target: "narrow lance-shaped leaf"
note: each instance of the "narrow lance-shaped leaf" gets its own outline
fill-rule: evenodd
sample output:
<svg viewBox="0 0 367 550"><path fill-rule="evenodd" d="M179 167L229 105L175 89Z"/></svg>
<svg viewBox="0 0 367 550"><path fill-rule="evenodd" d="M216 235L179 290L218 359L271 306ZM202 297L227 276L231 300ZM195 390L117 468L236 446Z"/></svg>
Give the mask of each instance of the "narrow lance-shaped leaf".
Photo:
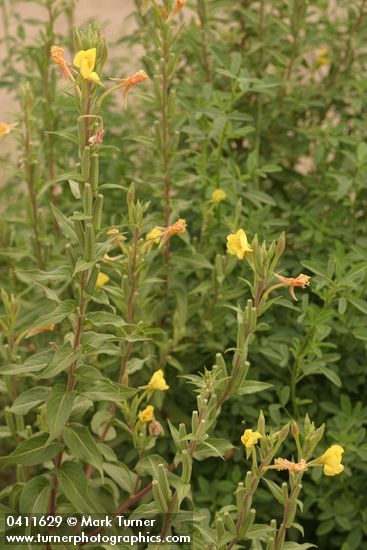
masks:
<svg viewBox="0 0 367 550"><path fill-rule="evenodd" d="M47 387L40 386L36 386L24 392L16 398L12 406L8 410L14 414L20 415L24 415L28 413L31 409L46 400L51 388Z"/></svg>
<svg viewBox="0 0 367 550"><path fill-rule="evenodd" d="M46 416L50 434L49 440L57 439L61 434L70 415L75 397L75 392L67 392L61 384L57 384L52 390L48 397L46 405Z"/></svg>
<svg viewBox="0 0 367 550"><path fill-rule="evenodd" d="M29 327L30 331L42 326L47 326L51 324L57 324L67 317L76 310L77 306L77 302L74 300L68 300L55 307L50 312L45 314L38 318L36 322Z"/></svg>
<svg viewBox="0 0 367 550"><path fill-rule="evenodd" d="M75 457L82 460L88 464L92 464L96 468L97 468L103 478L103 458L99 449L88 428L84 426L73 425L72 427L66 427L63 433L63 438L65 443Z"/></svg>
<svg viewBox="0 0 367 550"><path fill-rule="evenodd" d="M69 500L78 512L88 514L101 512L97 504L92 499L89 494L87 481L83 469L77 464L69 462L63 464L61 468L57 472L57 476L59 485L66 498Z"/></svg>
<svg viewBox="0 0 367 550"><path fill-rule="evenodd" d="M58 442L53 442L47 445L48 439L48 434L43 433L39 433L32 436L26 440L21 442L14 451L14 452L7 456L0 457L0 464L18 464L27 466L31 466L43 463L53 458L61 451L62 447Z"/></svg>

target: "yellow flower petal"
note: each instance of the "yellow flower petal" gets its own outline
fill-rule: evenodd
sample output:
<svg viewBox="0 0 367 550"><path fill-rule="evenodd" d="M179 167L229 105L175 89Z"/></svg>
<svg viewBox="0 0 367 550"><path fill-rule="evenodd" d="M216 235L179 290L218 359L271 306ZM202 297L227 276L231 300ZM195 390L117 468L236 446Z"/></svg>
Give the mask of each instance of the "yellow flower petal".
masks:
<svg viewBox="0 0 367 550"><path fill-rule="evenodd" d="M321 457L321 461L324 466L323 471L326 476L334 476L340 474L344 470L344 466L341 464L342 456L344 452L344 448L339 445L333 445L327 449Z"/></svg>
<svg viewBox="0 0 367 550"><path fill-rule="evenodd" d="M80 50L75 56L73 62L76 67L81 69L80 70L81 75L84 79L88 79L98 83L100 80L97 74L93 71L94 69L96 58L96 48L92 48L87 50Z"/></svg>
<svg viewBox="0 0 367 550"><path fill-rule="evenodd" d="M102 272L101 271L98 275L96 286L98 287L102 287L105 284L110 280L110 277L106 274Z"/></svg>
<svg viewBox="0 0 367 550"><path fill-rule="evenodd" d="M73 60L73 65L80 69L82 61L85 59L85 50L80 50L75 56Z"/></svg>
<svg viewBox="0 0 367 550"><path fill-rule="evenodd" d="M95 72L91 72L87 78L89 80L95 83L100 83L100 79L97 73Z"/></svg>
<svg viewBox="0 0 367 550"><path fill-rule="evenodd" d="M242 260L244 258L245 254L252 251L251 247L249 246L246 234L243 229L239 229L235 234L231 234L227 236L227 249L230 254L236 255L238 259Z"/></svg>
<svg viewBox="0 0 367 550"><path fill-rule="evenodd" d="M158 227L154 227L146 236L146 240L152 242L150 243L159 244L161 238L163 233L161 229Z"/></svg>
<svg viewBox="0 0 367 550"><path fill-rule="evenodd" d="M156 390L160 391L164 391L169 389L169 387L166 383L164 376L163 370L159 368L152 376L148 384L148 390L152 391Z"/></svg>
<svg viewBox="0 0 367 550"><path fill-rule="evenodd" d="M251 429L246 429L243 434L241 438L241 441L244 446L248 449L250 449L254 447L262 436L258 431L253 432L253 430Z"/></svg>
<svg viewBox="0 0 367 550"><path fill-rule="evenodd" d="M138 414L139 421L143 424L145 424L149 422L153 419L154 413L154 407L150 405L148 405L144 410L140 411L139 416Z"/></svg>
<svg viewBox="0 0 367 550"><path fill-rule="evenodd" d="M211 196L212 201L215 203L219 203L227 198L227 195L224 190L223 190L219 188L215 190L214 190Z"/></svg>

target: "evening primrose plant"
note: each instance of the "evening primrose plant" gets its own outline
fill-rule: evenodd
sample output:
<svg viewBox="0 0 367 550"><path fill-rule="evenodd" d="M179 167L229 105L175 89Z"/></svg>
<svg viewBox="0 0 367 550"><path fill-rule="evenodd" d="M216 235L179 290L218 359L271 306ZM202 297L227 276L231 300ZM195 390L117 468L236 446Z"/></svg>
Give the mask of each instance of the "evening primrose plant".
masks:
<svg viewBox="0 0 367 550"><path fill-rule="evenodd" d="M131 41L143 41L147 56L127 70L120 50L110 66L107 45L97 26L74 32L74 47L58 35L41 50L52 82L47 104L53 116L41 109L49 80L37 77L28 59L29 111L22 107L17 126L0 125L0 141L19 137L19 172L8 185L9 210L0 222L0 267L4 279L0 323L2 436L0 498L4 512L51 514L92 513L144 517L148 512L158 519L161 535L191 531L194 549L302 550L317 542L323 549L355 550L363 544L364 499L360 489L366 455L364 443L365 407L344 396L339 407L339 393L363 394L366 247L362 198L366 163L365 151L352 132L364 137L364 128L357 116L364 89L363 80L346 85L334 63L340 52L325 53L331 25L325 27L324 6L305 2L245 3L239 7L222 2L136 1L138 26ZM361 62L360 9L356 0L347 25L354 33L342 59L342 75ZM30 203L26 218L17 203L30 176L34 177L36 208ZM320 89L345 122L333 127L319 98ZM299 155L312 155L316 168L306 176L299 173ZM24 155L26 128L30 129L29 155ZM65 3L44 2L55 9ZM344 109L344 96L353 103ZM305 57L305 43L313 55ZM87 544L93 550L105 547Z"/></svg>

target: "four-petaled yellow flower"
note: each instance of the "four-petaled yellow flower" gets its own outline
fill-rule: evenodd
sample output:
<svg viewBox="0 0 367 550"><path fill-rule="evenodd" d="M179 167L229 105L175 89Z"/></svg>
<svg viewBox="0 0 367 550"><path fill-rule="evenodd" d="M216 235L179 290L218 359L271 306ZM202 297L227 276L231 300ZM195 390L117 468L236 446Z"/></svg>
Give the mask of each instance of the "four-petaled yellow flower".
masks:
<svg viewBox="0 0 367 550"><path fill-rule="evenodd" d="M98 287L102 287L105 284L110 280L110 277L106 274L102 272L101 272L98 274L96 286Z"/></svg>
<svg viewBox="0 0 367 550"><path fill-rule="evenodd" d="M300 287L304 289L307 286L309 286L311 277L303 274L298 275L296 278L291 278L293 277L288 278L280 275L275 274L276 278L286 286L289 286L290 293L293 299L297 301L297 299L294 291L295 287Z"/></svg>
<svg viewBox="0 0 367 550"><path fill-rule="evenodd" d="M158 227L154 227L151 231L147 233L146 238L147 241L153 244L159 244L161 238L163 234L163 230Z"/></svg>
<svg viewBox="0 0 367 550"><path fill-rule="evenodd" d="M11 124L6 123L4 122L0 122L0 138L4 137L9 134L10 134L13 129L16 125L15 123Z"/></svg>
<svg viewBox="0 0 367 550"><path fill-rule="evenodd" d="M255 431L255 432L251 429L246 429L243 434L241 438L241 440L242 444L247 448L245 449L250 449L254 447L262 436L258 431Z"/></svg>
<svg viewBox="0 0 367 550"><path fill-rule="evenodd" d="M152 421L154 414L154 408L152 405L148 405L144 410L140 411L139 416L138 414L139 421L143 424L145 424Z"/></svg>
<svg viewBox="0 0 367 550"><path fill-rule="evenodd" d="M243 229L239 229L235 234L231 234L227 236L227 249L230 254L236 255L238 259L242 260L246 253L252 252L252 248L249 245L245 231Z"/></svg>
<svg viewBox="0 0 367 550"><path fill-rule="evenodd" d="M227 198L227 195L224 190L223 190L219 188L215 190L214 190L211 196L212 201L215 203L219 203L223 201Z"/></svg>
<svg viewBox="0 0 367 550"><path fill-rule="evenodd" d="M81 50L76 54L74 58L73 63L76 67L80 69L80 73L83 78L91 81L95 83L99 83L100 79L96 72L94 72L95 63L96 59L96 48L92 48L87 50Z"/></svg>
<svg viewBox="0 0 367 550"><path fill-rule="evenodd" d="M334 476L341 473L344 469L344 467L341 463L342 457L343 452L344 454L344 449L339 445L333 445L327 449L321 457L321 461L324 466L323 471L326 476Z"/></svg>
<svg viewBox="0 0 367 550"><path fill-rule="evenodd" d="M169 387L166 383L164 376L163 370L159 368L152 376L148 384L148 390L152 391L156 390L160 391L164 391L169 389Z"/></svg>

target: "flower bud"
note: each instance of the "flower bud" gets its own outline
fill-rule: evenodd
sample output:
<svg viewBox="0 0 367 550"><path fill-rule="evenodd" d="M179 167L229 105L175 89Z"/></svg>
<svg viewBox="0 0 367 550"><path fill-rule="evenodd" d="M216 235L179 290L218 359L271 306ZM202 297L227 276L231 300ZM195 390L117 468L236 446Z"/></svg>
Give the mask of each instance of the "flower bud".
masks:
<svg viewBox="0 0 367 550"><path fill-rule="evenodd" d="M97 154L93 154L91 158L90 176L90 180L92 189L93 196L96 196L98 192L99 174L99 158Z"/></svg>
<svg viewBox="0 0 367 550"><path fill-rule="evenodd" d="M85 237L84 256L86 261L90 261L93 260L95 253L95 237L92 223L87 223L86 226L85 233Z"/></svg>
<svg viewBox="0 0 367 550"><path fill-rule="evenodd" d="M181 454L182 458L182 470L181 479L182 483L187 484L191 483L190 482L192 470L192 460L187 450L183 450Z"/></svg>
<svg viewBox="0 0 367 550"><path fill-rule="evenodd" d="M79 243L82 248L84 248L85 244L85 235L84 231L83 224L80 219L74 219L73 221L75 233L76 233ZM75 210L74 215L78 215L79 213L80 212L76 211Z"/></svg>
<svg viewBox="0 0 367 550"><path fill-rule="evenodd" d="M89 180L90 172L90 148L89 146L85 146L82 153L81 164L81 173L84 180L84 181L88 181Z"/></svg>
<svg viewBox="0 0 367 550"><path fill-rule="evenodd" d="M223 516L224 518L224 522L227 528L231 533L235 534L236 532L236 526L229 512L227 512L229 511L225 512Z"/></svg>
<svg viewBox="0 0 367 550"><path fill-rule="evenodd" d="M86 286L86 293L91 296L93 295L96 288L98 276L100 272L100 264L95 264L95 266L93 267Z"/></svg>
<svg viewBox="0 0 367 550"><path fill-rule="evenodd" d="M75 268L76 262L76 258L71 244L69 243L68 242L65 246L65 253L72 271L73 273Z"/></svg>
<svg viewBox="0 0 367 550"><path fill-rule="evenodd" d="M164 498L168 505L172 495L169 486L168 478L167 477L167 473L164 465L161 463L162 464L158 464L158 476L157 478Z"/></svg>
<svg viewBox="0 0 367 550"><path fill-rule="evenodd" d="M84 214L91 217L92 215L92 205L93 201L92 194L91 186L88 182L84 184L83 195L83 200Z"/></svg>
<svg viewBox="0 0 367 550"><path fill-rule="evenodd" d="M98 194L98 195L95 200L93 207L93 227L95 231L99 231L101 227L102 215L103 203L104 197L102 194Z"/></svg>
<svg viewBox="0 0 367 550"><path fill-rule="evenodd" d="M166 502L164 497L159 483L157 480L153 480L152 483L152 493L159 510L163 513L167 513L168 511L168 502Z"/></svg>

